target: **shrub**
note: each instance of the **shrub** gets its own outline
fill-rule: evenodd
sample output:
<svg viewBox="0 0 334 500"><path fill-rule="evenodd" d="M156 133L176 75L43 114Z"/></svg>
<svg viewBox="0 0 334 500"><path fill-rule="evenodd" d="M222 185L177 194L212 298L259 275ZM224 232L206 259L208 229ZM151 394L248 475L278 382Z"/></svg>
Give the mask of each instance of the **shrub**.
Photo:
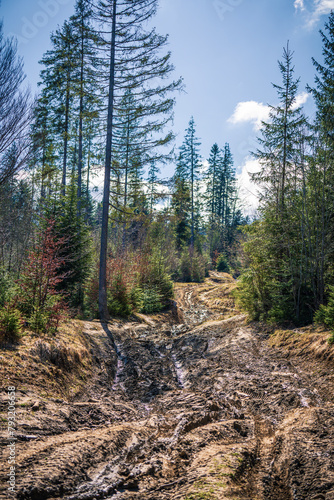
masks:
<svg viewBox="0 0 334 500"><path fill-rule="evenodd" d="M5 306L5 304L10 302L14 295L15 295L16 287L14 282L10 277L8 274L3 271L0 270L0 308L6 307Z"/></svg>
<svg viewBox="0 0 334 500"><path fill-rule="evenodd" d="M3 342L11 342L13 343L18 341L22 330L23 322L20 311L7 305L0 312L0 340Z"/></svg>
<svg viewBox="0 0 334 500"><path fill-rule="evenodd" d="M138 286L138 262L134 260L130 254L109 259L108 264L107 281L108 310L110 315L115 316L127 317L136 310L140 300L140 295L137 290Z"/></svg>
<svg viewBox="0 0 334 500"><path fill-rule="evenodd" d="M149 301L151 300L156 303L156 309L151 312L157 312L163 309L167 305L169 300L173 297L173 283L166 269L164 262L158 254L153 252L152 256L148 254L142 257L140 268L139 270L140 274L140 278L139 285L143 292L142 299L145 305L145 300ZM158 295L160 299L157 299Z"/></svg>
<svg viewBox="0 0 334 500"><path fill-rule="evenodd" d="M41 229L38 234L36 247L29 255L24 269L19 280L17 281L18 289L17 294L14 299L15 304L24 316L30 327L36 332L49 331L53 333L57 330L60 319L65 316L67 306L63 298L58 291L58 286L64 279L66 274L60 274L60 270L64 263L63 258L59 255L65 240L63 238L56 241L53 233L54 221L47 221L46 229Z"/></svg>
<svg viewBox="0 0 334 500"><path fill-rule="evenodd" d="M230 269L229 264L227 258L225 254L220 254L217 259L216 264L216 270L220 272L230 273Z"/></svg>
<svg viewBox="0 0 334 500"><path fill-rule="evenodd" d="M209 267L209 263L207 258L199 253L195 250L189 249L185 249L181 255L177 269L174 272L174 278L176 281L187 282L195 282L199 283L204 281L204 280L208 275Z"/></svg>
<svg viewBox="0 0 334 500"><path fill-rule="evenodd" d="M321 305L314 315L314 321L319 324L322 324L329 328L334 328L334 286L329 287L329 292L327 305Z"/></svg>
<svg viewBox="0 0 334 500"><path fill-rule="evenodd" d="M153 287L154 288L143 288L141 296L142 302L142 306L140 312L147 314L152 314L161 311L164 307L162 299L164 297L159 293L158 289Z"/></svg>
<svg viewBox="0 0 334 500"><path fill-rule="evenodd" d="M332 331L331 336L328 340L329 345L334 345L334 286L330 286L329 289L328 302L326 306L322 304L316 312L314 318L315 323L322 324L331 329Z"/></svg>
<svg viewBox="0 0 334 500"><path fill-rule="evenodd" d="M148 251L142 253L138 252L130 252L117 256L108 259L107 276L107 300L109 315L114 316L128 317L135 311L151 314L160 311L169 304L169 299L173 297L173 283L169 275L166 270L165 265L161 257L154 252L150 254ZM98 314L98 279L94 275L88 284L86 289L88 303L91 313L96 317Z"/></svg>

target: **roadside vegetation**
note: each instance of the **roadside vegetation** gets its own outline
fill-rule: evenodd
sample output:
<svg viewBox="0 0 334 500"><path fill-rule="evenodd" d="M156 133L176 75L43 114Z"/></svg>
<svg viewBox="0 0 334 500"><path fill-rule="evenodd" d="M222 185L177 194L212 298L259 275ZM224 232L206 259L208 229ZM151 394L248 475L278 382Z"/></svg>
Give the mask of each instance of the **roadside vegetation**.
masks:
<svg viewBox="0 0 334 500"><path fill-rule="evenodd" d="M181 146L175 150L175 139L172 127L173 107L177 94L183 90L182 78L175 79L171 55L167 50L167 37L159 35L143 22L154 17L158 1L140 0L128 15L128 0L113 2L77 0L73 15L51 35L51 46L41 59L40 92L35 102L24 88L23 61L18 57L15 41L4 36L0 25L0 119L2 132L0 143L0 342L17 342L25 330L57 336L60 323L69 318L101 319L105 321L112 317L128 317L135 313L153 314L168 308L172 304L174 282L203 282L210 270L229 273L239 280L235 298L252 320L304 326L315 322L334 329L333 296L333 174L334 143L331 136L333 107L331 102L334 28L334 13L330 16L323 33L323 63L315 62L315 84L307 89L317 105L317 115L312 122L298 105L299 79L295 75L292 51L288 44L279 63L282 81L274 85L278 102L272 106L268 123L262 123L258 148L254 153L262 168L253 178L260 188L260 207L255 221L244 216L238 191L236 170L229 144L213 144L208 159L202 156L195 120L191 117ZM165 165L175 165L171 178L163 177Z"/></svg>

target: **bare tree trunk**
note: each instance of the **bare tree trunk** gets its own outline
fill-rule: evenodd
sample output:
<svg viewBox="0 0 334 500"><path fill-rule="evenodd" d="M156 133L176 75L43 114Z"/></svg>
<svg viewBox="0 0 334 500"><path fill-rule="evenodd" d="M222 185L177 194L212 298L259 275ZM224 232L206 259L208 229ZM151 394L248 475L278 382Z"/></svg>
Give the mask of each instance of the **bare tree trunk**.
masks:
<svg viewBox="0 0 334 500"><path fill-rule="evenodd" d="M67 168L67 161L68 139L69 117L70 90L69 87L69 75L68 77L67 88L66 93L65 114L65 118L64 141L63 163L62 180L62 196L65 197L66 178Z"/></svg>
<svg viewBox="0 0 334 500"><path fill-rule="evenodd" d="M192 143L191 162L191 248L193 251L194 247L194 146Z"/></svg>
<svg viewBox="0 0 334 500"><path fill-rule="evenodd" d="M327 180L327 176L326 175L327 171L326 164L325 165L323 173L322 193L322 197L321 204L322 202L321 213L321 251L320 264L319 287L319 303L323 305L324 299L324 283L325 261L325 246L326 224L326 220L325 207L326 201L325 188Z"/></svg>
<svg viewBox="0 0 334 500"><path fill-rule="evenodd" d="M108 232L108 216L109 208L110 186L111 161L112 153L113 123L114 85L115 87L115 52L116 30L116 12L117 0L113 0L112 27L111 48L110 59L109 95L108 110L107 133L106 148L105 171L103 201L102 222L100 260L99 279L99 314L101 320L107 320L109 315L107 305L107 282L106 278L107 272L107 254Z"/></svg>
<svg viewBox="0 0 334 500"><path fill-rule="evenodd" d="M124 195L124 210L126 213L127 206L128 184L128 177L129 163L130 137L130 118L128 115L127 132L126 154L125 163L125 174ZM126 232L126 221L124 221L123 224L123 228L122 243L123 251L125 251L127 235Z"/></svg>
<svg viewBox="0 0 334 500"><path fill-rule="evenodd" d="M81 58L80 65L81 63L80 74L80 91L79 114L79 128L78 161L78 167L77 190L77 204L78 216L81 217L81 203L82 181L82 167L83 145L83 90L84 68L84 21L82 16L81 23Z"/></svg>
<svg viewBox="0 0 334 500"><path fill-rule="evenodd" d="M287 163L287 136L288 118L289 100L288 98L290 86L290 63L287 59L287 64L286 91L285 103L284 118L284 128L283 151L282 174L281 197L281 202L280 206L281 212L281 219L284 220L285 196L286 173ZM287 45L287 58L289 55L289 42Z"/></svg>
<svg viewBox="0 0 334 500"><path fill-rule="evenodd" d="M90 165L91 145L91 137L89 136L88 148L87 163L87 171L86 190L86 209L85 218L86 222L88 222L89 214L89 193L90 173Z"/></svg>

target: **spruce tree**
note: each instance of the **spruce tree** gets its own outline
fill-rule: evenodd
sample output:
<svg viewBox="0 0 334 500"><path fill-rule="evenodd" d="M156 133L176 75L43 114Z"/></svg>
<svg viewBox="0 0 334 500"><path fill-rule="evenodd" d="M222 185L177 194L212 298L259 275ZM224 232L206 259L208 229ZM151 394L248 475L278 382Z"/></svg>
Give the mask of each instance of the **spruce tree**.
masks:
<svg viewBox="0 0 334 500"><path fill-rule="evenodd" d="M52 114L54 129L58 137L59 145L62 150L62 177L61 181L62 189L62 195L65 196L65 192L67 173L68 153L71 125L71 120L73 108L75 72L77 70L75 58L76 48L76 40L70 23L66 20L63 27L51 35L52 49L48 50L40 62L46 67L41 72L41 76L43 87L44 98L48 100L48 108Z"/></svg>
<svg viewBox="0 0 334 500"><path fill-rule="evenodd" d="M327 273L330 284L333 282L331 264L334 256L333 249L334 182L334 12L331 12L324 31L320 31L323 45L323 64L311 59L317 72L315 79L315 86L307 89L312 93L317 107L317 111L314 130L313 129L315 151L314 166L312 175L314 203L317 203L319 216L316 223L318 228L317 243L315 250L316 256L316 284L318 300L318 305L325 301L325 282Z"/></svg>
<svg viewBox="0 0 334 500"><path fill-rule="evenodd" d="M100 38L92 25L92 8L89 0L77 0L75 8L75 13L70 19L70 23L76 44L76 50L74 55L76 68L74 83L74 93L78 101L77 105L78 121L78 146L77 169L78 213L80 217L81 213L82 195L82 179L84 148L85 137L88 146L92 140L92 133L91 122L97 124L101 104L100 97L100 90L97 86L97 74L99 67L97 55L97 50L100 43ZM88 156L88 150L86 154Z"/></svg>
<svg viewBox="0 0 334 500"><path fill-rule="evenodd" d="M108 223L110 196L110 187L111 171L115 133L114 111L116 111L125 92L130 88L136 104L134 108L142 110L140 117L145 121L147 135L146 148L152 151L156 148L169 144L173 138L173 133L163 131L172 118L172 111L175 100L169 95L179 87L181 81L164 83L174 68L170 62L170 53L160 56L160 51L166 46L167 38L157 34L155 29L144 29L144 24L152 18L156 12L157 6L157 0L107 0L99 1L95 13L104 25L103 32L109 32L109 37L105 36L105 60L108 71L109 88L107 97L108 105L107 127L102 223L99 283L99 313L102 320L108 317L106 284L108 232ZM163 153L159 153L162 158Z"/></svg>
<svg viewBox="0 0 334 500"><path fill-rule="evenodd" d="M189 185L186 178L183 164L181 161L181 154L172 180L173 192L171 206L172 213L175 218L174 225L175 229L174 229L176 241L176 247L178 251L181 251L189 244L191 235L191 199Z"/></svg>
<svg viewBox="0 0 334 500"><path fill-rule="evenodd" d="M206 193L207 203L207 208L209 219L209 224L212 229L216 221L216 217L218 212L218 205L219 197L218 193L219 179L219 174L221 169L222 159L222 153L217 143L215 143L212 147L210 152L210 156L208 160L208 164L209 166L206 175L207 189Z"/></svg>
<svg viewBox="0 0 334 500"><path fill-rule="evenodd" d="M293 53L288 46L283 49L283 60L278 62L282 78L282 85L272 84L277 92L279 104L275 106L270 106L269 122L262 124L262 136L258 139L261 147L253 154L259 161L262 167L260 173L253 175L253 179L262 185L265 190L265 197L275 199L276 210L279 218L282 222L285 215L286 199L295 170L295 161L301 128L305 125L305 119L300 106L296 106L296 101L300 79L294 79Z"/></svg>
<svg viewBox="0 0 334 500"><path fill-rule="evenodd" d="M55 180L57 168L57 162L59 158L56 152L54 137L54 131L51 111L49 105L48 99L45 95L44 90L36 103L33 114L33 123L31 132L32 148L32 156L31 163L34 169L34 182L39 183L40 189L40 207L45 204L47 197L50 192L51 181L55 185Z"/></svg>
<svg viewBox="0 0 334 500"><path fill-rule="evenodd" d="M160 169L157 167L156 162L152 159L148 172L148 176L147 180L148 184L148 191L149 205L150 213L152 216L154 208L154 207L157 201L158 196L159 198L159 193L157 188L158 182L158 174L160 173Z"/></svg>
<svg viewBox="0 0 334 500"><path fill-rule="evenodd" d="M218 179L218 208L217 210L221 226L227 228L231 223L231 217L233 213L233 208L236 196L235 177L235 173L233 167L234 164L232 155L229 144L227 142L224 148L222 161L220 164Z"/></svg>
<svg viewBox="0 0 334 500"><path fill-rule="evenodd" d="M282 85L273 85L277 91L279 102L278 106L271 106L270 121L262 125L262 136L259 140L261 148L255 153L255 157L259 160L262 168L258 174L253 175L253 179L259 183L262 189L260 210L261 220L248 230L249 240L246 247L246 251L250 264L250 268L241 286L241 295L246 301L255 317L277 321L288 320L300 323L311 321L315 298L311 288L312 276L311 254L309 245L314 239L312 224L308 214L315 209L309 205L310 195L308 181L311 162L302 152L307 142L306 138L307 124L301 108L297 106L298 80L294 78L294 68L292 64L292 54L288 45L283 54L283 62L279 62L282 78Z"/></svg>
<svg viewBox="0 0 334 500"><path fill-rule="evenodd" d="M191 247L194 248L195 234L195 220L196 216L195 212L196 206L196 183L199 179L199 171L201 163L201 159L199 151L200 142L196 136L194 117L191 117L188 128L187 128L183 144L180 148L179 167L179 173L182 170L184 178L189 181L191 202Z"/></svg>

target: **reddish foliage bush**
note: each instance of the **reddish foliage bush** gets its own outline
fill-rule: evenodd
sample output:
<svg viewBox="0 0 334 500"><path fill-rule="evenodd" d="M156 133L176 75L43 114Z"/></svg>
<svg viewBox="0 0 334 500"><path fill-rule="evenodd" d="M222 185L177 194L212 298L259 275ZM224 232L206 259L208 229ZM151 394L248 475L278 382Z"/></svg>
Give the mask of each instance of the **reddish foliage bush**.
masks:
<svg viewBox="0 0 334 500"><path fill-rule="evenodd" d="M65 237L56 240L53 234L54 221L47 220L45 229L41 229L38 234L35 249L30 252L24 269L18 282L19 290L14 300L15 306L22 312L32 329L38 332L42 330L47 330L56 331L58 327L59 322L65 315L67 307L64 299L57 290L57 286L65 279L66 275L58 273L60 269L64 264L64 260L60 255L61 251L66 243Z"/></svg>

